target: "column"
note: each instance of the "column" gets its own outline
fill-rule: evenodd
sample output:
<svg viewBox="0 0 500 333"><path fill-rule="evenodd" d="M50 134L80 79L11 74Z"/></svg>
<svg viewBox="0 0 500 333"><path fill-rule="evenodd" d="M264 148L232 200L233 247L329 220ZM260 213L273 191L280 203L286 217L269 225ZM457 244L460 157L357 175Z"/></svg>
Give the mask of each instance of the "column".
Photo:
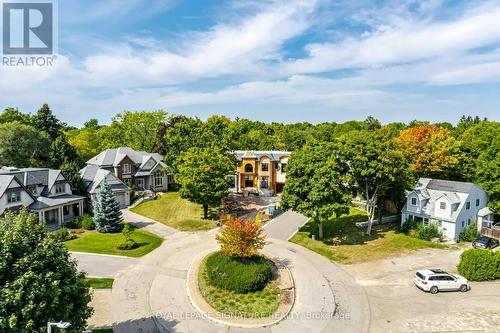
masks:
<svg viewBox="0 0 500 333"><path fill-rule="evenodd" d="M79 214L80 216L83 215L83 200L80 200L78 204L79 206Z"/></svg>
<svg viewBox="0 0 500 333"><path fill-rule="evenodd" d="M58 210L59 221L59 225L62 226L64 222L63 209L63 207L59 207Z"/></svg>
<svg viewBox="0 0 500 333"><path fill-rule="evenodd" d="M39 221L44 221L44 215L43 211L39 211L38 214Z"/></svg>

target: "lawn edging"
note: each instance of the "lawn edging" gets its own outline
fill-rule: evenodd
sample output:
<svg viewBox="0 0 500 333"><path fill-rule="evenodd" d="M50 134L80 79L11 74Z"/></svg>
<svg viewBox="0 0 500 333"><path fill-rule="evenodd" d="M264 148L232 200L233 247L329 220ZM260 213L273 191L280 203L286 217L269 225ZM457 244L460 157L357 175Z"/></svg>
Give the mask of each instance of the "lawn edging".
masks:
<svg viewBox="0 0 500 333"><path fill-rule="evenodd" d="M234 327L247 328L266 327L275 325L287 317L293 308L296 299L295 284L293 277L288 267L279 263L276 259L269 254L262 253L275 264L278 270L283 269L291 285L288 289L293 293L291 304L284 309L280 301L277 311L272 316L261 318L232 318L212 308L202 296L198 284L198 276L200 265L204 258L217 251L212 249L203 252L194 259L191 264L187 274L186 285L186 289L189 301L192 305L202 316L216 323ZM274 318L276 314L280 314L278 318Z"/></svg>

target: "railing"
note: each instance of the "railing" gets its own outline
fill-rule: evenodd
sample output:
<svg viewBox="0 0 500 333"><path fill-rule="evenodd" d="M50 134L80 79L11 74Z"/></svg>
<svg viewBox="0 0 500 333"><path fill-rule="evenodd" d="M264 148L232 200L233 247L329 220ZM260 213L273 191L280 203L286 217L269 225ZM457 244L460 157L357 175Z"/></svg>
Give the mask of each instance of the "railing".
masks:
<svg viewBox="0 0 500 333"><path fill-rule="evenodd" d="M484 226L481 230L481 235L491 237L489 238L494 238L498 240L500 240L500 226L496 225L495 225L490 228L484 228Z"/></svg>

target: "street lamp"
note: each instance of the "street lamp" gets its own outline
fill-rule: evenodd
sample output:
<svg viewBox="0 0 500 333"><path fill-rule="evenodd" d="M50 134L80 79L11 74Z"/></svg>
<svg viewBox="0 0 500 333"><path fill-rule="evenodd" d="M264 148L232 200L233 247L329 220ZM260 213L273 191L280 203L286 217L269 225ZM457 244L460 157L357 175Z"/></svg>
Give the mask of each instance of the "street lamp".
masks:
<svg viewBox="0 0 500 333"><path fill-rule="evenodd" d="M53 331L51 330L52 326L56 326L58 328L65 329L69 327L71 323L67 322L59 321L61 322L48 322L47 325L47 333L51 333Z"/></svg>

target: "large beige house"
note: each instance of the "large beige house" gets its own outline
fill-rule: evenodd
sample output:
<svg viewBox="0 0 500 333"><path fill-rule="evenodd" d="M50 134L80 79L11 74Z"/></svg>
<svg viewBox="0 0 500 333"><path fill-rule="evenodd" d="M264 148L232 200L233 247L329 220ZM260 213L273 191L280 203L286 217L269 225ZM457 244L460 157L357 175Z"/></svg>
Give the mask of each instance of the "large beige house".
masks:
<svg viewBox="0 0 500 333"><path fill-rule="evenodd" d="M274 195L282 192L286 178L286 166L291 153L284 151L234 151L239 162L234 178L234 184L232 190L238 193L247 192L251 192L263 195Z"/></svg>

